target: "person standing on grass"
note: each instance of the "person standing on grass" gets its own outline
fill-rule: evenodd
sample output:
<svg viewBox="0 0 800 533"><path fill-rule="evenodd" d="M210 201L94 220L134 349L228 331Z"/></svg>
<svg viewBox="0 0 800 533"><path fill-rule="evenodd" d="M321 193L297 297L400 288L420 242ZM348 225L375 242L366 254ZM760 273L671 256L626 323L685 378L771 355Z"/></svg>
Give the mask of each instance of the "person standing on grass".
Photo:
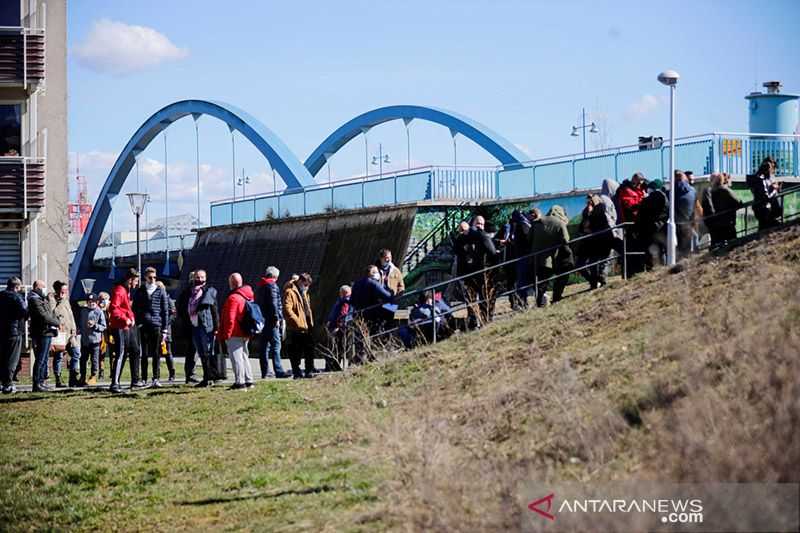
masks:
<svg viewBox="0 0 800 533"><path fill-rule="evenodd" d="M69 374L68 383L69 387L79 386L78 374L81 357L77 335L77 326L69 299L68 283L58 280L53 283L53 292L49 296L50 305L60 322L60 329L65 335L66 344L63 348L57 347L53 354L53 370L56 382L56 387L62 387L61 374L62 356L65 351L69 356Z"/></svg>
<svg viewBox="0 0 800 533"><path fill-rule="evenodd" d="M79 381L81 386L92 385L96 385L99 365L101 341L107 326L104 312L97 306L97 298L94 294L90 294L87 299L87 307L83 309L81 320L81 345L80 376ZM91 373L89 379L86 378L87 365L87 361L91 356Z"/></svg>
<svg viewBox="0 0 800 533"><path fill-rule="evenodd" d="M207 284L205 270L196 270L193 279L194 284L185 303L185 307L192 333L193 346L201 360L203 375L202 380L195 386L200 387L212 386L214 381L218 379L224 379L224 376L217 376L216 367L213 363L215 338L219 328L219 315L217 305L217 289ZM187 365L187 383L190 383L190 370ZM179 313L185 312L181 308L184 304L179 302Z"/></svg>
<svg viewBox="0 0 800 533"><path fill-rule="evenodd" d="M280 379L291 377L292 373L284 370L280 354L282 341L282 331L285 327L281 294L277 281L281 273L275 266L268 266L265 275L258 283L257 301L262 311L265 321L264 329L261 335L261 349L259 353L260 366L262 379L273 377ZM271 359L274 372L270 372L269 365Z"/></svg>
<svg viewBox="0 0 800 533"><path fill-rule="evenodd" d="M158 286L156 269L152 267L146 267L144 278L145 284L134 292L133 307L139 329L142 354L142 379L146 383L148 379L148 364L152 361L153 378L152 385L155 389L161 387L160 380L160 367L161 347L166 338L169 315L169 297L165 289Z"/></svg>
<svg viewBox="0 0 800 533"><path fill-rule="evenodd" d="M705 218L704 222L711 236L711 246L714 247L722 245L737 238L736 219L737 212L743 205L730 188L730 176L726 173L713 173L710 178L710 185L706 190L703 199L703 211Z"/></svg>
<svg viewBox="0 0 800 533"><path fill-rule="evenodd" d="M140 349L135 328L135 316L131 305L130 294L138 284L139 274L135 268L130 268L126 273L124 278L113 287L109 309L109 327L111 331L112 354L111 369L111 382L110 391L114 393L121 393L120 379L126 359L130 359L131 383L131 388L145 386L139 377L140 363Z"/></svg>
<svg viewBox="0 0 800 533"><path fill-rule="evenodd" d="M14 276L7 280L6 290L0 293L0 381L2 381L2 394L16 393L16 388L13 382L13 376L19 362L23 340L25 320L28 316L27 304L21 294L22 282L19 277Z"/></svg>
<svg viewBox="0 0 800 533"><path fill-rule="evenodd" d="M314 366L314 342L312 331L314 323L308 291L313 279L308 273L304 273L295 280L285 284L283 301L292 371L294 379L311 378L315 377ZM304 358L305 372L300 369L300 362Z"/></svg>
<svg viewBox="0 0 800 533"><path fill-rule="evenodd" d="M189 301L195 289L195 271L190 271L188 277L188 284L180 293L176 302L177 318L177 336L183 337L187 341L188 347L185 356L184 366L185 378L187 384L194 383L199 383L200 379L195 376L196 360L198 356L198 352L195 348L193 332L194 328L189 313ZM172 333L175 334L175 328Z"/></svg>
<svg viewBox="0 0 800 533"><path fill-rule="evenodd" d="M172 352L174 325L177 313L177 308L175 300L168 296L167 298L168 304L168 313L166 329L166 336L161 347L161 353L165 356L168 372L168 380L170 384L174 384L175 378L175 369L173 351ZM159 280L157 283L158 287L166 292L166 288L163 282Z"/></svg>
<svg viewBox="0 0 800 533"><path fill-rule="evenodd" d="M535 257L535 274L538 281L537 305L541 307L547 305L546 291L551 282L547 280L554 275L562 274L574 268L574 258L569 244L570 236L567 227L569 220L563 207L554 204L549 211L547 215L536 220L532 226L532 250L539 253ZM556 303L561 299L568 280L566 275L552 280L553 292L552 302Z"/></svg>
<svg viewBox="0 0 800 533"><path fill-rule="evenodd" d="M98 379L102 379L104 376L105 360L108 359L110 365L111 356L110 353L110 331L107 326L101 338L99 361L99 368ZM108 325L109 321L108 309L110 304L110 294L102 290L98 295L98 309L100 309L104 316L106 325Z"/></svg>
<svg viewBox="0 0 800 533"><path fill-rule="evenodd" d="M235 383L229 389L236 390L245 390L254 386L248 346L249 337L240 324L245 316L247 302L252 302L254 298L253 289L248 285L243 285L242 274L234 273L229 276L229 285L231 292L223 305L219 333L219 340L226 342L228 352L234 372Z"/></svg>
<svg viewBox="0 0 800 533"><path fill-rule="evenodd" d="M30 320L30 332L35 359L33 373L33 392L46 392L52 390L45 383L47 372L47 365L52 339L57 334L60 322L50 305L44 291L46 285L43 281L39 280L33 282L32 290L29 294L28 305Z"/></svg>

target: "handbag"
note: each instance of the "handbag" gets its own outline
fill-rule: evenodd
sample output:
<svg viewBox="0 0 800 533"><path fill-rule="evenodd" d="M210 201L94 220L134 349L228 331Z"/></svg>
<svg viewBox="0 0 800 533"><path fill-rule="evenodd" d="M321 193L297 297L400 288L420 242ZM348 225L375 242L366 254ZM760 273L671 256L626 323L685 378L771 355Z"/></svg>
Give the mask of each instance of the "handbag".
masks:
<svg viewBox="0 0 800 533"><path fill-rule="evenodd" d="M52 351L57 352L61 352L66 350L68 340L66 331L59 331L57 335L56 335L51 342Z"/></svg>

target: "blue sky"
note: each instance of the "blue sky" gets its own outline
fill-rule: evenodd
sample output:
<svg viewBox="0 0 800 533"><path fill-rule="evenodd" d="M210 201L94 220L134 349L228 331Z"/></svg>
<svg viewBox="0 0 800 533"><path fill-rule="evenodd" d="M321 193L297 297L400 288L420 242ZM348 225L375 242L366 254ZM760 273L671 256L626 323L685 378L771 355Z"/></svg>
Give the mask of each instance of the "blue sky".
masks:
<svg viewBox="0 0 800 533"><path fill-rule="evenodd" d="M302 161L336 126L374 107L403 103L431 105L460 112L494 129L534 158L580 151L580 140L568 136L584 105L600 125L601 134L589 136L589 148L634 143L638 135L668 135L668 92L655 79L659 71L674 67L682 76L678 93L678 135L747 129L746 94L768 79L782 79L785 92L800 92L800 38L796 29L800 16L800 2L564 2L492 1L322 2L139 0L135 3L85 0L68 3L69 150L80 155L81 173L88 176L91 196L96 195L116 156L139 125L153 112L174 100L195 97L224 100L252 113L278 134ZM207 201L231 195L231 140L226 125L206 117L200 123L203 217L207 221ZM179 185L170 195L171 213L194 212L194 126L188 118L167 129L170 182ZM411 164L452 164L452 142L447 129L416 121L411 126ZM146 152L140 169L143 185L153 196L151 217L162 215L164 142L159 136ZM393 161L389 169L406 167L406 135L401 121L374 128L369 135L372 153L380 142ZM237 138L237 173L244 171L254 179L247 194L273 189L265 160L243 139ZM364 172L364 143L359 137L336 154L330 166L334 180ZM494 160L465 138L458 138L458 163L493 164ZM137 188L133 173L124 190ZM326 168L317 177L327 179Z"/></svg>

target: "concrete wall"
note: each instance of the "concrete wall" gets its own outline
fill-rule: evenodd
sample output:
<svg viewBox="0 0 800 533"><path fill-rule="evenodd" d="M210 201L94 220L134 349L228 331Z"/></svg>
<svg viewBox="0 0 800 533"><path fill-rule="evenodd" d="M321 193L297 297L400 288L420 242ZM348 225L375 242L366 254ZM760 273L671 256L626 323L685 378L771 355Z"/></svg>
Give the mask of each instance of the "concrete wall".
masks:
<svg viewBox="0 0 800 533"><path fill-rule="evenodd" d="M46 5L47 10L46 91L39 97L38 108L38 127L40 132L47 130L47 189L45 215L39 219L39 278L47 279L50 284L57 279L67 280L68 266L67 253L68 221L67 209L68 193L67 93L66 55L67 51L66 0L47 0ZM42 272L44 265L42 259L46 253L47 273ZM45 3L40 1L40 10Z"/></svg>
<svg viewBox="0 0 800 533"><path fill-rule="evenodd" d="M315 278L311 290L312 305L316 324L321 326L337 296L339 286L362 277L364 268L377 260L378 251L382 248L391 248L398 262L407 248L416 212L416 207L399 207L330 214L207 229L202 230L182 269L182 281L185 282L188 272L203 268L207 271L210 282L219 290L222 297L228 293L227 276L233 272L241 272L247 284L255 284L269 264L278 267L282 273L279 281L282 286L292 273L308 272Z"/></svg>

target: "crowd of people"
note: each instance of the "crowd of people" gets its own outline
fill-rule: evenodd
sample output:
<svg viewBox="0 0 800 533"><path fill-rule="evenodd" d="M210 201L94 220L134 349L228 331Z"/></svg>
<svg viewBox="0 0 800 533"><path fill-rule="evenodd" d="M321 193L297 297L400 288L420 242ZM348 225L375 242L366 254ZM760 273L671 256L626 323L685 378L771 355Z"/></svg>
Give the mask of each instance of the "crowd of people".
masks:
<svg viewBox="0 0 800 533"><path fill-rule="evenodd" d="M222 302L203 269L190 273L188 286L173 300L152 266L145 269L142 284L139 271L130 268L109 292L88 295L76 321L67 283L57 280L49 293L44 282L35 280L25 298L21 278L11 277L0 297L0 379L3 393L15 393L26 320L31 341L33 391L50 392L48 360L52 360L54 388L95 386L108 369L111 392L121 392L122 370L128 361L131 388L161 387L161 357L166 361L169 384L177 378L172 348L179 342L185 354L185 383L205 388L226 379L226 354L234 371L233 390L247 390L255 385L250 358L251 341L256 338L261 379L314 378L318 348L310 292L313 280L309 273L292 274L282 287L278 286L279 269L268 265L263 276L250 286L238 272L228 276L229 293ZM526 308L532 291L539 307L562 300L569 273L580 273L594 290L605 285L610 267L624 258L628 276L661 263L666 253L669 194L662 181L637 173L620 183L604 179L598 194L588 194L575 237L570 236L568 215L560 205L553 205L545 215L536 207L525 213L516 209L496 231L488 231L483 215L460 223L453 241L455 290L406 291L402 271L393 263L391 250L383 249L353 285L342 285L323 326L330 349L341 351L364 337L391 330L409 347L422 338L430 340L452 331L452 311L444 292L463 300L468 310L467 328L478 328L493 318L499 272L513 308ZM714 173L698 198L692 172L675 171L677 249L683 255L697 249L703 234L708 233L713 247L736 239L737 211L744 205L731 190L729 175ZM782 217L781 183L775 181L776 161L765 157L757 172L746 179L754 198L752 206L760 231L777 225ZM406 325L398 327L395 317L399 304L415 296ZM354 339L351 326L358 320L365 330ZM68 381L62 379L62 360L68 359ZM292 369L283 368L282 352L288 355ZM198 358L202 375L196 377Z"/></svg>

